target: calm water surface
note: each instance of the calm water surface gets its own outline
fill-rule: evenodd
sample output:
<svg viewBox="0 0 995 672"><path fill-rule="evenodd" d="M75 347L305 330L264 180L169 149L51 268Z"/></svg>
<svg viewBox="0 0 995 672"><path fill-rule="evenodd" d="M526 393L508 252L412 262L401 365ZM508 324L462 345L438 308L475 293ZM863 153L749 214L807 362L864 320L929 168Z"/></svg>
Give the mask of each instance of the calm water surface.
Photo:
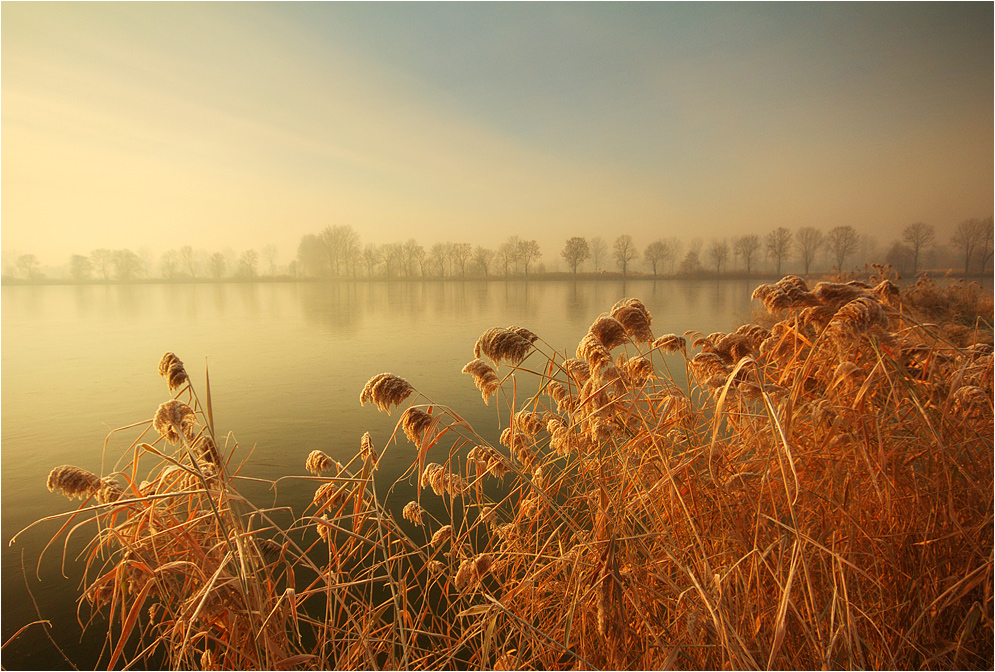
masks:
<svg viewBox="0 0 995 672"><path fill-rule="evenodd" d="M749 320L754 281L440 282L3 287L2 292L2 629L4 642L22 626L39 618L31 602L36 599L42 617L53 622L53 639L81 669L94 667L102 639L99 628L81 636L74 606L82 572L75 558L94 528L85 525L64 549L61 540L47 551L36 573L39 555L64 519L36 526L10 546L11 537L34 520L71 510L76 504L45 489L46 476L55 465L70 464L107 474L141 430L115 433L105 445L110 430L148 419L170 395L155 369L162 352L173 351L184 361L196 388L204 395L205 366L209 366L217 436L230 432L238 442L235 462L245 461L242 474L267 479L304 474L303 463L310 450L320 449L344 462L356 453L362 433L370 430L377 450L383 450L398 418L359 405L358 394L369 377L386 370L404 377L430 400L451 406L485 436L497 431L495 404L484 406L470 376L459 374L480 334L494 326L520 325L531 329L553 348L571 355L592 321L622 297L639 297L652 313L654 334L727 331ZM2 664L6 669L69 667L38 626L31 627L3 651ZM300 515L314 488L287 480L277 493L256 484L239 488L258 505L289 504ZM412 463L413 447L403 441L386 449L377 480L390 484ZM394 495L403 505L412 489L401 483Z"/></svg>

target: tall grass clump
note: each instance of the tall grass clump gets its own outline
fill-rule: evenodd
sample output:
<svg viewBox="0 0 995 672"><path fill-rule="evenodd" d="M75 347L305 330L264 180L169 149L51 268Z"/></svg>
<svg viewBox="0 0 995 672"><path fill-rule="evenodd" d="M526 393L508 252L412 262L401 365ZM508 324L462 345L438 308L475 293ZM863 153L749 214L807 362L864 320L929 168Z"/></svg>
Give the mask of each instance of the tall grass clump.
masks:
<svg viewBox="0 0 995 672"><path fill-rule="evenodd" d="M368 433L346 466L317 451L302 459L316 488L312 505L287 529L237 495L231 448L218 449L207 404L202 407L187 377L164 373L176 395L149 421L110 480L59 467L49 486L87 499L65 524L87 515L98 527L88 553L84 602L109 614L108 657L111 665L160 655L169 667L570 669L741 668L992 668L993 384L991 305L975 297L973 316L964 315L962 287L948 291L958 319L937 320L916 310L926 302L924 284L903 292L891 281L815 284L790 275L753 293L769 314L768 327L749 323L730 333L655 335L652 317L639 299L624 299L596 319L573 352L560 352L523 327L492 328L479 338L463 371L495 407L499 432L477 432L454 409L424 397L409 381L389 372L370 378L359 399L389 413L407 403L385 448L410 450L416 497L387 508L372 476L379 458ZM935 308L946 291L932 286L928 299Z"/></svg>

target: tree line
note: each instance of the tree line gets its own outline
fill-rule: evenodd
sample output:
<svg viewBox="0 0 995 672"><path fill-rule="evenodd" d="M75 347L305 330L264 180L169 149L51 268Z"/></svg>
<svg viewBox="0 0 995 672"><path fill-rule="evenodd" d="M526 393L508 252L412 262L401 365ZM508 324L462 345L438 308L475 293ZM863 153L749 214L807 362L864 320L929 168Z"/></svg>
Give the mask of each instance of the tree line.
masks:
<svg viewBox="0 0 995 672"><path fill-rule="evenodd" d="M915 275L924 267L943 268L957 264L965 275L986 272L993 257L993 221L990 217L965 220L957 224L945 245L939 245L935 226L921 222L910 223L883 254L874 237L859 234L853 226L838 226L825 231L808 225L792 230L781 226L763 235L753 234L712 239L706 244L702 237L685 241L676 236L654 239L641 248L628 233L609 241L601 237L570 237L557 253L573 276L583 272L651 275L752 274L761 268L778 276L789 266L804 273L847 270L861 251L865 262L886 262L904 275ZM262 276L300 278L416 278L527 277L546 272L539 242L512 236L493 249L464 242L437 242L426 248L415 239L381 244L363 243L358 232L347 224L301 236L295 257L286 266L278 267L276 245L236 253L195 251L190 244L165 251L157 260L147 251L93 249L88 255L72 254L64 275L75 282L102 281L127 282L158 277L167 281L198 279L254 279ZM40 280L40 263L34 254L4 255L3 277Z"/></svg>

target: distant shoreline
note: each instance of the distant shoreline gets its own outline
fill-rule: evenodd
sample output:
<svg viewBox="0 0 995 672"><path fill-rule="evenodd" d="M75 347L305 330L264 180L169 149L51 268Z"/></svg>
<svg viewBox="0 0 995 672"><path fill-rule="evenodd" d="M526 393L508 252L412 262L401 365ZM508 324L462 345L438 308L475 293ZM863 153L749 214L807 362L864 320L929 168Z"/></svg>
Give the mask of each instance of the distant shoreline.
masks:
<svg viewBox="0 0 995 672"><path fill-rule="evenodd" d="M615 271L578 273L556 272L530 275L500 276L371 278L365 277L298 278L287 275L246 278L181 278L171 279L153 278L126 280L108 279L90 279L81 281L59 278L22 279L6 276L0 277L0 286L105 286L138 285L245 284L300 283L304 284L389 283L393 284L419 282L430 283L531 282L544 282L569 280L590 282L605 281L660 281L683 280L708 281L712 280L775 281L791 273L750 273L738 272L718 274L705 271L692 274L676 274L658 275L635 273L625 276ZM914 278L900 278L905 281L912 282L919 277L977 280L993 279L992 273L966 275L962 272L935 269L921 272ZM869 276L873 271L853 271L845 274L847 278L855 279ZM833 276L833 272L819 272L802 276L812 278Z"/></svg>

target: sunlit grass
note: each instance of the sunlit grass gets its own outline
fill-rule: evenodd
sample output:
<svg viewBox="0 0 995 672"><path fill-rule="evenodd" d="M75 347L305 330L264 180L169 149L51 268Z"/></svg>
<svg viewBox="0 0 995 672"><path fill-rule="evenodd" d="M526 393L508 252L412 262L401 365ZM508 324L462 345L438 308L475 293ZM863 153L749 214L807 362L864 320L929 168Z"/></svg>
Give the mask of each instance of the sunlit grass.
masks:
<svg viewBox="0 0 995 672"><path fill-rule="evenodd" d="M464 370L503 422L500 442L490 443L449 406L421 395L417 383L387 372L372 377L359 398L386 412L405 405L388 445L375 448L368 434L356 438L357 456L344 465L317 451L301 458L298 484L316 488L313 503L283 528L273 521L287 512L259 508L239 496L234 439L214 436L209 389L200 401L178 359L167 354L159 368L175 395L149 420L125 429L138 434L109 477L102 478L63 466L52 472L50 487L86 498L57 534L91 533L80 616L103 610L110 623L102 663L113 666L154 664L175 669L482 668L487 669L992 668L993 472L991 302L967 286L916 285L901 293L889 279L815 285L790 276L754 293L770 312L768 326L745 325L731 334L653 334L652 318L638 299L622 300L594 322L574 353L563 353L524 327L493 328L480 337ZM417 483L417 500L388 511L374 476L380 455L402 440L415 444L417 458L402 479Z"/></svg>

